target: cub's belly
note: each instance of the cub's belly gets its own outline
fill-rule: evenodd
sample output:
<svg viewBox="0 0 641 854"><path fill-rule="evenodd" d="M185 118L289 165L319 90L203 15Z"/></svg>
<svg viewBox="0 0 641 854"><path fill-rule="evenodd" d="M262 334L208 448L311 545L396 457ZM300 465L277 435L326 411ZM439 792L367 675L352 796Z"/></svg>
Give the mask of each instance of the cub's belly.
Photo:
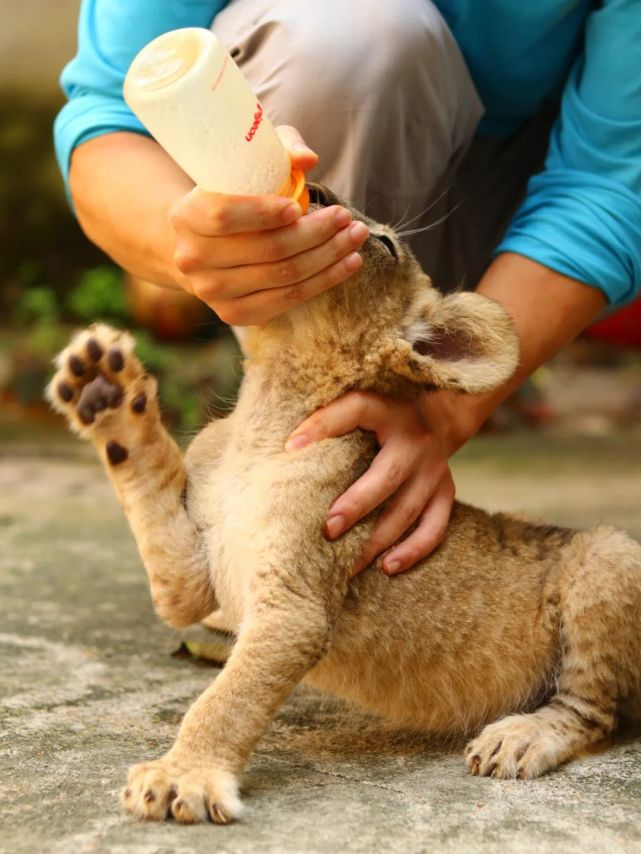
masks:
<svg viewBox="0 0 641 854"><path fill-rule="evenodd" d="M488 625L487 620L453 622L447 603L440 613L436 604L431 611L415 590L414 596L408 595L404 610L396 601L390 609L374 597L374 603L367 602L354 613L344 613L336 628L332 645L327 655L306 677L308 683L382 715L401 726L439 733L453 734L470 732L489 721L540 702L552 683L558 658L558 637L555 630L541 627L534 618L529 622L526 614L517 631L495 617L494 625Z"/></svg>
<svg viewBox="0 0 641 854"><path fill-rule="evenodd" d="M317 689L328 692L383 716L398 726L441 734L462 734L474 731L484 724L509 713L521 710L543 699L550 680L551 659L541 661L539 666L520 669L507 667L501 672L488 673L487 661L467 662L463 668L455 655L416 661L409 666L394 664L389 660L364 662L361 658L350 663L330 654L308 674L305 681Z"/></svg>
<svg viewBox="0 0 641 854"><path fill-rule="evenodd" d="M211 578L219 605L231 627L237 630L247 611L251 578L267 549L267 530L262 517L265 506L265 496L259 493L249 479L234 472L219 472L212 485L216 495L216 512L209 527L208 541Z"/></svg>

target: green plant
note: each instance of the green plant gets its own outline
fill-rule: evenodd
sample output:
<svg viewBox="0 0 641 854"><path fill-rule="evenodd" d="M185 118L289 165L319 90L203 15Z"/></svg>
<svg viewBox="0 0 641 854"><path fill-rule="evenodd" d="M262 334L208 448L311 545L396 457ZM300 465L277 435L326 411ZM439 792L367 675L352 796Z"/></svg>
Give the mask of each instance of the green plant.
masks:
<svg viewBox="0 0 641 854"><path fill-rule="evenodd" d="M66 330L56 323L45 321L34 324L24 341L25 351L30 353L34 357L41 359L48 369L48 365L55 355L66 345L68 338L68 334Z"/></svg>
<svg viewBox="0 0 641 854"><path fill-rule="evenodd" d="M127 320L127 307L122 278L122 272L116 267L105 265L86 270L81 276L77 285L72 289L67 298L66 305L67 310L77 319L84 322L94 322L97 318L118 323Z"/></svg>
<svg viewBox="0 0 641 854"><path fill-rule="evenodd" d="M176 356L173 350L165 345L157 343L148 330L138 329L133 331L136 343L136 354L150 373L157 374L164 374L172 369L176 362Z"/></svg>
<svg viewBox="0 0 641 854"><path fill-rule="evenodd" d="M57 297L53 289L47 286L37 286L29 289L24 292L17 304L13 314L15 322L20 325L43 324L51 325L58 322L60 313Z"/></svg>

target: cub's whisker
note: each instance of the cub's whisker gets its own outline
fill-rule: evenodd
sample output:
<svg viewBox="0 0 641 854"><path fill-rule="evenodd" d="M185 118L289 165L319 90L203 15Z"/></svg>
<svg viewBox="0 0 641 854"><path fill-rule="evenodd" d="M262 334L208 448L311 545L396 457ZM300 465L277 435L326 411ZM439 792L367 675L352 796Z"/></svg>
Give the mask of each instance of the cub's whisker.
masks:
<svg viewBox="0 0 641 854"><path fill-rule="evenodd" d="M447 220L460 206L460 203L453 208L437 220L423 227L397 232L396 233L398 237L403 238L409 237L420 233L429 231L437 227Z"/></svg>

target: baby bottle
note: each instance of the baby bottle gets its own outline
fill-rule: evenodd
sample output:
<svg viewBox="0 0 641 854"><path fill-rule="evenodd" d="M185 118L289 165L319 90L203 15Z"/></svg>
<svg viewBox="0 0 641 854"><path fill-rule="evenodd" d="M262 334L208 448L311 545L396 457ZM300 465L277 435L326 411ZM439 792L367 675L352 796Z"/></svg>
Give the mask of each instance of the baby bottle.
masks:
<svg viewBox="0 0 641 854"><path fill-rule="evenodd" d="M292 168L289 157L272 125L237 65L215 35L210 30L199 28L184 28L165 33L152 41L138 53L131 64L124 83L124 97L130 108L156 140L201 189L208 191L243 195L275 194L293 197L305 211L309 202L304 175L300 170Z"/></svg>

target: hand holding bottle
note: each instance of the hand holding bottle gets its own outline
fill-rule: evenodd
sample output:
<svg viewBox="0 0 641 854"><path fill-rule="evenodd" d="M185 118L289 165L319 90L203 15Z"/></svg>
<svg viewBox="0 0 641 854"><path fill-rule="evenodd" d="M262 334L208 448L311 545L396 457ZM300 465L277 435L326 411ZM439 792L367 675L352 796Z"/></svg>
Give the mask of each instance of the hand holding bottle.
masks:
<svg viewBox="0 0 641 854"><path fill-rule="evenodd" d="M214 34L204 29L188 28L163 34L144 48L131 63L124 85L125 100L155 138L197 186L170 206L169 217L175 239L173 255L175 279L183 288L209 304L224 321L237 325L261 325L293 306L341 282L361 266L362 260L355 250L368 238L366 225L352 221L350 211L335 205L303 217L308 201L303 175L318 159L293 128L274 129L238 67Z"/></svg>
<svg viewBox="0 0 641 854"><path fill-rule="evenodd" d="M273 195L241 196L206 192L197 187L173 204L169 215L175 234L174 260L183 288L205 302L226 322L235 325L263 325L275 316L345 280L362 265L362 259L356 250L367 240L368 229L362 222L352 222L350 211L340 206L324 208L302 216L301 206L290 198ZM293 166L304 171L314 166L318 159L292 127L280 127L278 131L281 141L289 153Z"/></svg>

